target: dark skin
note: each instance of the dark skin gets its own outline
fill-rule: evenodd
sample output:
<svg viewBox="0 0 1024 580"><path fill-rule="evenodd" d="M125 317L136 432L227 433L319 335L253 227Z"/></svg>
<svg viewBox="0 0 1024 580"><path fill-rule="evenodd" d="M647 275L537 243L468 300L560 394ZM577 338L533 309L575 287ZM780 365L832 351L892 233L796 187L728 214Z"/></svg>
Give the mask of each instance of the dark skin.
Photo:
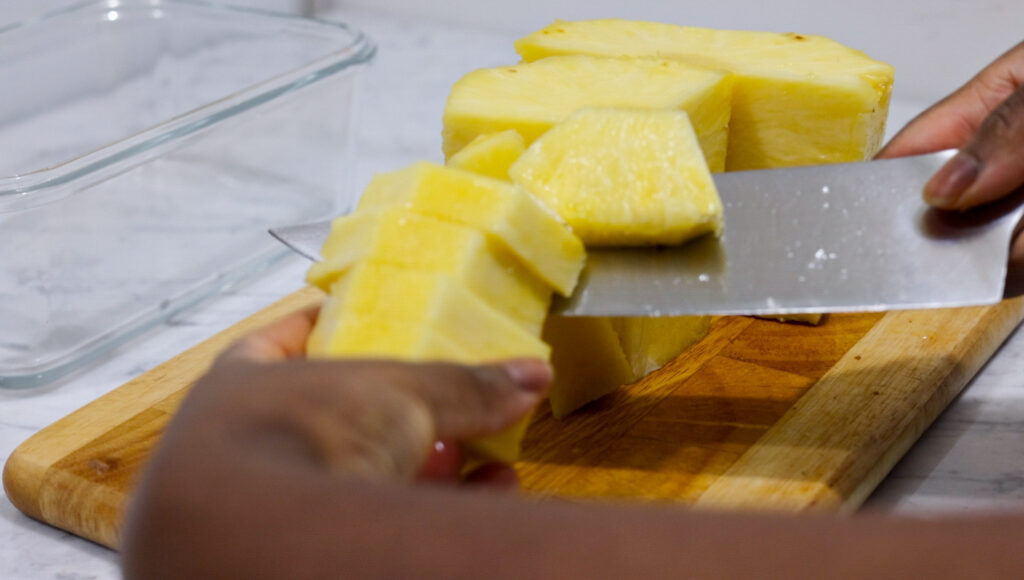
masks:
<svg viewBox="0 0 1024 580"><path fill-rule="evenodd" d="M227 351L188 396L152 458L129 513L122 544L126 578L242 578L431 577L460 578L742 577L819 578L826 569L829 578L898 577L1016 578L1024 567L1024 514L989 515L928 520L869 514L849 518L711 513L661 507L601 506L529 501L493 491L515 483L510 467L486 466L462 482L456 476L460 458L455 443L510 427L543 398L552 374L542 361L522 360L476 367L387 361L304 361L304 345L317 313L312 310L293 315L246 338ZM1024 47L1022 43L1001 57L961 89L914 120L889 143L879 156L900 156L955 147L962 151L925 188L925 200L944 209L966 209L1003 197L1024 183Z"/></svg>

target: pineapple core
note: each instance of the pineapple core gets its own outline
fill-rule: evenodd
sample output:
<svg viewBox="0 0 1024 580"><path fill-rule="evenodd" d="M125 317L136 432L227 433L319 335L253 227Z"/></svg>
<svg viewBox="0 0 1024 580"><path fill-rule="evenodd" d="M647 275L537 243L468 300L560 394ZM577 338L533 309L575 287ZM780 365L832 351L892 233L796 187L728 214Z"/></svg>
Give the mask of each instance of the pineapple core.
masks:
<svg viewBox="0 0 1024 580"><path fill-rule="evenodd" d="M589 107L602 108L677 109L688 112L709 165L714 172L724 170L733 81L729 75L663 59L593 58L582 56L564 56L545 59L532 63L474 71L466 75L453 86L444 111L444 152L447 157L454 155L479 135L515 128L528 145L552 127L580 109Z"/></svg>
<svg viewBox="0 0 1024 580"><path fill-rule="evenodd" d="M510 169L511 178L544 202L564 218L587 246L664 245L677 244L706 233L718 233L722 222L722 206L706 163L686 113L672 110L655 111L604 109L586 109L573 115L535 141Z"/></svg>
<svg viewBox="0 0 1024 580"><path fill-rule="evenodd" d="M516 49L525 61L543 61L558 55L583 55L613 57L655 56L710 69L732 72L736 76L728 141L727 170L739 170L854 161L870 158L881 146L893 79L892 67L824 37L786 33L717 30L653 23L610 19L574 22L557 22L516 42ZM642 84L629 84L631 90L645 91Z"/></svg>
<svg viewBox="0 0 1024 580"><path fill-rule="evenodd" d="M515 130L511 129L505 131L478 136L461 150L449 158L446 164L451 167L459 168L479 174L507 181L509 180L508 169L522 154L526 148L523 138Z"/></svg>

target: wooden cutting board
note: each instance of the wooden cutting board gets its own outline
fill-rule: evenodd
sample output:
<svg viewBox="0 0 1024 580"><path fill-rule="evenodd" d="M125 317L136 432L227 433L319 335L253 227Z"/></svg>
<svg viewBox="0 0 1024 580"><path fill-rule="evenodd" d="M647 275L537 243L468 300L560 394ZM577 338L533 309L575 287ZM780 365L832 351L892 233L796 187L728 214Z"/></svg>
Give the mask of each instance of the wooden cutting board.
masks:
<svg viewBox="0 0 1024 580"><path fill-rule="evenodd" d="M1024 301L1017 299L991 307L875 314L833 315L819 328L738 317L716 318L709 337L655 374L558 422L545 409L538 413L526 437L523 458L518 466L525 489L531 493L576 498L623 498L670 501L720 508L851 511L858 506L1024 317ZM122 515L146 458L189 387L222 348L243 333L320 299L316 291L303 289L126 384L39 432L14 451L5 468L4 483L10 500L29 516L116 549Z"/></svg>

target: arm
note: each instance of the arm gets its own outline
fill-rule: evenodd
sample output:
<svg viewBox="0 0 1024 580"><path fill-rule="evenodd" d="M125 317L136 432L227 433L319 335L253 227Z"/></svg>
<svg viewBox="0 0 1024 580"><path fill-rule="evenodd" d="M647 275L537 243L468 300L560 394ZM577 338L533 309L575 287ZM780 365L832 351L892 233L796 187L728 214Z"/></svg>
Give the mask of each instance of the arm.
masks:
<svg viewBox="0 0 1024 580"><path fill-rule="evenodd" d="M457 440L496 431L515 421L540 399L551 375L547 366L532 360L475 368L436 364L418 365L382 361L306 362L297 360L315 312L294 315L234 346L195 387L165 435L145 474L130 512L124 539L124 569L127 578L183 578L490 577L494 578L703 577L817 577L825 570L853 578L901 573L909 577L969 576L991 578L1016 575L1024 564L1019 544L1024 534L1024 516L932 521L865 516L850 518L729 515L649 508L529 502L449 485L419 482L416 477L437 438Z"/></svg>

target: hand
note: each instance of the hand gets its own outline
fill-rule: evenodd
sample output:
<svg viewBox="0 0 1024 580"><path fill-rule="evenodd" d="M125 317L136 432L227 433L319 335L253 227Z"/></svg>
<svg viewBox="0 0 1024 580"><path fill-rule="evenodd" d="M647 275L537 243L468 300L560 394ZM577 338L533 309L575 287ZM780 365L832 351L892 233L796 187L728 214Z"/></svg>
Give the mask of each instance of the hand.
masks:
<svg viewBox="0 0 1024 580"><path fill-rule="evenodd" d="M350 454L342 457L330 449L320 451L331 464L342 462L341 469L362 471L364 476L409 478L414 471L419 480L457 482L463 458L457 441L495 432L517 420L538 402L551 379L551 369L541 361L519 360L502 365L469 369L452 365L403 365L393 362L320 362L287 365L279 370L268 366L304 358L306 341L319 312L316 308L295 314L241 340L223 353L195 396L206 400L205 390L227 391L226 397L232 397L233 385L245 390L247 401L255 397L253 384L266 386L257 392L268 398L266 409L282 410L302 403L301 397L324 399L325 406L317 412L331 416L324 423L342 431L329 433L334 441L313 442L318 446L335 446L339 449L358 449L380 455L370 458ZM516 486L516 474L508 465L485 465L467 476L464 482L502 486ZM208 411L231 416L249 413L253 419L264 410L226 401L222 409ZM297 429L318 418L304 408L291 411ZM496 381L508 386L509 377L514 377L525 391L511 394L496 387ZM398 428L380 431L383 422L395 422ZM244 377L254 373L258 378L254 384ZM439 440L425 439L432 430ZM312 439L328 433L309 432ZM438 416L424 418L425 409ZM481 395L466 389L485 389ZM459 391L466 378L471 384ZM370 461L369 465L357 466L359 461ZM355 414L355 408L369 411Z"/></svg>
<svg viewBox="0 0 1024 580"><path fill-rule="evenodd" d="M125 567L128 577L230 577L221 565L240 570L238 562L218 552L243 552L256 543L303 532L302 521L311 519L308 503L319 493L361 483L373 485L428 480L456 481L460 462L454 445L441 454L435 451L437 440L456 442L502 431L526 415L542 398L553 375L544 361L525 359L484 366L403 363L387 360L304 361L305 341L318 315L315 309L297 313L247 337L228 349L195 385L164 434L135 495L125 528ZM484 466L470 480L485 483L516 482L509 466ZM192 554L169 565L168 554ZM265 524L277 514L288 523ZM263 518L260 525L246 525L246 518ZM240 561L255 562L251 557L240 556ZM219 546L215 551L196 546Z"/></svg>
<svg viewBox="0 0 1024 580"><path fill-rule="evenodd" d="M1024 184L1024 43L1021 43L997 59L961 88L914 119L883 148L877 157L895 157L927 153L952 148L961 150L925 185L924 197L931 205L944 209L966 209L999 199Z"/></svg>

